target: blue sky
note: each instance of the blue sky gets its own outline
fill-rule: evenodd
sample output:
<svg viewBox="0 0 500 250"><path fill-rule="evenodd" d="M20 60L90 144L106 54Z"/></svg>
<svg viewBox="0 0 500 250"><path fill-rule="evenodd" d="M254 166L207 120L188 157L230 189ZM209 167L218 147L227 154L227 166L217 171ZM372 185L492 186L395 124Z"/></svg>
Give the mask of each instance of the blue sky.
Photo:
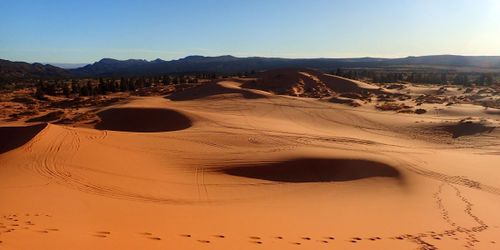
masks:
<svg viewBox="0 0 500 250"><path fill-rule="evenodd" d="M190 55L200 55L271 56L295 58L314 57L399 57L413 55L446 54L479 55L500 55L500 0L247 0L182 0L175 1L131 0L0 0L0 58L18 61L80 63L93 62L105 57L121 59L135 58L152 59L174 59Z"/></svg>

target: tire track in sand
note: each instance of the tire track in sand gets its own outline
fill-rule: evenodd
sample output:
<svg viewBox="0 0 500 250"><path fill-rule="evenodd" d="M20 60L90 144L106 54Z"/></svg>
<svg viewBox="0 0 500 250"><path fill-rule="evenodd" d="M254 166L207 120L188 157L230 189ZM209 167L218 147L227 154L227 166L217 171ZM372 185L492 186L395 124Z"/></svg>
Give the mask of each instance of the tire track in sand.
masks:
<svg viewBox="0 0 500 250"><path fill-rule="evenodd" d="M146 202L174 204L187 204L194 203L194 201L155 196L151 195L134 192L120 187L95 183L88 179L66 168L66 163L70 161L78 152L80 148L81 139L77 131L72 128L67 128L50 124L50 127L46 128L43 134L39 134L35 140L25 147L27 157L33 158L29 169L49 179L51 183L55 183L73 189L88 193L119 199ZM37 147L35 151L34 147Z"/></svg>

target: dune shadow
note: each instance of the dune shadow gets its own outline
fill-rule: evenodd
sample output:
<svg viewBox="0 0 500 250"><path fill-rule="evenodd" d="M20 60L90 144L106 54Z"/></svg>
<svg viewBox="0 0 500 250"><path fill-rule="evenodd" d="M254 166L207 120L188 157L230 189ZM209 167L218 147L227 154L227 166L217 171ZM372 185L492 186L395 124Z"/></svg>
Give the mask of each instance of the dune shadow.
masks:
<svg viewBox="0 0 500 250"><path fill-rule="evenodd" d="M454 125L444 126L443 129L452 135L452 138L458 138L463 136L467 136L485 133L492 133L495 128L496 127L492 127L479 123L460 122L462 123L459 123Z"/></svg>
<svg viewBox="0 0 500 250"><path fill-rule="evenodd" d="M500 109L490 109L484 112L487 114L492 115L500 115Z"/></svg>
<svg viewBox="0 0 500 250"><path fill-rule="evenodd" d="M19 147L27 143L46 127L47 123L37 124L37 125L21 127L0 127L0 154L4 153Z"/></svg>
<svg viewBox="0 0 500 250"><path fill-rule="evenodd" d="M157 108L111 108L97 113L101 121L95 125L95 128L101 130L123 131L130 132L159 132L174 131L186 129L192 126L192 121L186 116L174 110Z"/></svg>
<svg viewBox="0 0 500 250"><path fill-rule="evenodd" d="M213 83L208 83L192 88L182 91L176 92L166 97L168 99L175 101L185 101L205 98L217 95L224 94L240 94L243 98L248 99L252 99L265 98L265 96L260 94L255 93L248 90L243 89L229 88L224 87L215 82L211 82Z"/></svg>
<svg viewBox="0 0 500 250"><path fill-rule="evenodd" d="M50 122L55 121L61 119L64 114L64 112L62 111L54 111L47 114L37 117L32 118L26 121L26 122L30 123L35 122Z"/></svg>
<svg viewBox="0 0 500 250"><path fill-rule="evenodd" d="M292 160L252 165L242 165L216 169L218 171L229 175L264 180L279 182L301 183L316 182L342 182L374 177L387 177L402 180L402 175L396 168L384 163L368 160L355 159L319 158L301 158Z"/></svg>

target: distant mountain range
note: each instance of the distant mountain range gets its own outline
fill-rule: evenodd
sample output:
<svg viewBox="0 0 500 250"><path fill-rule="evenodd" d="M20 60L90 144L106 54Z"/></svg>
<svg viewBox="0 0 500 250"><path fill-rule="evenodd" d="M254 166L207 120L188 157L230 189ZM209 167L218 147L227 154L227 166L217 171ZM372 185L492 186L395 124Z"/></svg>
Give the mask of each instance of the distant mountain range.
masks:
<svg viewBox="0 0 500 250"><path fill-rule="evenodd" d="M467 56L445 55L410 57L393 59L381 58L347 58L331 59L327 58L299 59L252 57L216 56L218 57L190 56L176 60L166 61L159 59L151 61L134 59L120 60L105 58L97 62L82 67L71 69L64 69L50 65L34 64L19 62L12 62L5 60L0 60L0 80L33 78L42 77L66 77L70 76L81 77L120 76L143 75L156 75L174 73L203 72L231 73L266 70L280 68L311 68L319 70L333 70L337 68L360 67L374 68L379 67L408 66L431 66L454 67L471 67L475 68L500 70L500 56Z"/></svg>
<svg viewBox="0 0 500 250"><path fill-rule="evenodd" d="M177 60L165 61L158 59L151 61L130 59L121 61L107 58L80 68L68 70L73 74L79 76L100 76L123 75L152 74L162 74L182 72L209 72L232 73L248 71L254 70L257 71L280 68L300 67L301 68L312 68L320 70L332 70L341 67L385 67L399 65L417 65L440 66L461 67L500 68L500 57L438 55L440 56L433 56L411 57L394 59L376 58L352 58L330 59L326 58L306 59L269 58L261 57L247 57L243 58L230 56L206 57L202 56L190 56Z"/></svg>
<svg viewBox="0 0 500 250"><path fill-rule="evenodd" d="M41 78L47 78L70 77L71 73L61 68L46 64L35 63L31 64L23 62L14 62L0 59L0 82L3 82L36 79Z"/></svg>

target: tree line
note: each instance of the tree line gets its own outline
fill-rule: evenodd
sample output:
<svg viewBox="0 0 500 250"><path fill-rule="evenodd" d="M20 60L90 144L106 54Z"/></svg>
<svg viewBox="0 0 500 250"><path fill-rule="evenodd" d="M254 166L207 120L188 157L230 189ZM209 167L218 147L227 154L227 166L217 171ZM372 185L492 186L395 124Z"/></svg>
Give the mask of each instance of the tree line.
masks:
<svg viewBox="0 0 500 250"><path fill-rule="evenodd" d="M111 78L83 79L49 80L39 80L36 86L35 97L39 99L44 99L45 95L56 96L64 96L68 97L73 95L82 96L93 96L119 92L133 92L139 89L144 88L174 84L196 84L202 79L213 79L217 77L217 75L211 74L201 74L197 75L166 75L158 77L150 76L152 77L129 77Z"/></svg>
<svg viewBox="0 0 500 250"><path fill-rule="evenodd" d="M386 83L405 82L426 84L424 83L433 84L445 84L468 85L476 84L477 85L487 86L499 83L497 74L491 73L460 72L390 72L378 70L356 69L342 69L340 68L331 73L332 74L356 80L367 80L376 83Z"/></svg>

